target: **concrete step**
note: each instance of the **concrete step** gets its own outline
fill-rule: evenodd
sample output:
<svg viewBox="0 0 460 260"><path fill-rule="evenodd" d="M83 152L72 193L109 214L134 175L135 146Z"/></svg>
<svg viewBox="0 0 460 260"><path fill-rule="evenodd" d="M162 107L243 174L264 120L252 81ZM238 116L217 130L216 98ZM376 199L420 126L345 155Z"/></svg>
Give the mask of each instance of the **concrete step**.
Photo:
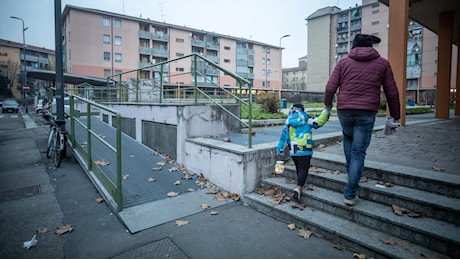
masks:
<svg viewBox="0 0 460 260"><path fill-rule="evenodd" d="M391 187L387 187L380 185L378 180L368 179L360 184L359 196L363 199L373 201L381 204L390 206L395 205L423 214L424 217L428 217L447 222L459 226L460 224L460 199L445 196L433 193L397 185ZM341 193L347 182L347 175L343 173L338 174L326 169L311 168L306 182L315 186L324 188ZM294 165L286 164L283 176L295 180L296 178L295 169ZM326 170L326 172L318 172L318 170Z"/></svg>
<svg viewBox="0 0 460 260"><path fill-rule="evenodd" d="M446 172L439 172L419 169L403 166L366 160L363 175L371 179L392 183L398 185L416 189L460 199L460 176ZM345 162L344 156L320 152L314 152L311 164L316 167L331 169L346 173Z"/></svg>
<svg viewBox="0 0 460 260"><path fill-rule="evenodd" d="M359 204L353 207L346 206L343 202L343 197L342 193L321 187L317 187L313 190L308 190L304 189L302 196L302 200L307 206L327 213L369 228L375 231L383 232L400 239L406 241L425 247L443 254L456 257L460 256L460 227L457 225L427 217L415 218L408 217L407 215L401 216L394 214L390 205L382 204L362 198ZM296 184L281 177L263 179L263 186L266 188L273 186L280 187L284 192L290 196Z"/></svg>
<svg viewBox="0 0 460 260"><path fill-rule="evenodd" d="M244 195L243 202L248 206L257 209L257 210L287 223L295 223L297 227L305 228L311 231L316 235L331 240L335 244L344 246L348 250L363 254L368 258L399 258L412 259L425 257L428 258L441 258L446 257L433 251L410 242L404 241L398 238L380 231L376 230L324 211L308 207L303 210L293 208L294 202L291 201L283 204L274 205L271 197L257 194L258 193L252 193Z"/></svg>

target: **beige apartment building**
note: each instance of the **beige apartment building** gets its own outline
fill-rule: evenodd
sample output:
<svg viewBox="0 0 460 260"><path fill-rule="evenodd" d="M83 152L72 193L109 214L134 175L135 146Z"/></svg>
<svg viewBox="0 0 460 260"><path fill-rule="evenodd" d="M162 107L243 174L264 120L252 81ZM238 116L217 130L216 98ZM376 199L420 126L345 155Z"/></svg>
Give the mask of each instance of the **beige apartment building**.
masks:
<svg viewBox="0 0 460 260"><path fill-rule="evenodd" d="M14 97L18 100L24 98L24 91L28 96L41 95L39 92L43 86L44 82L33 78L24 77L24 73L28 71L39 70L55 70L55 51L41 47L34 46L26 44L25 49L23 43L15 42L3 39L0 39L0 72L2 76L6 76L10 83L9 87ZM23 85L27 85L25 92L23 89ZM25 79L27 82L23 82Z"/></svg>
<svg viewBox="0 0 460 260"><path fill-rule="evenodd" d="M306 18L308 34L308 55L307 88L309 92L322 93L329 77L338 61L343 57L347 55L351 48L354 36L359 33L374 35L381 38L381 43L374 45L382 57L388 58L388 39L389 7L376 0L363 0L362 5L343 10L336 7L327 7L317 10ZM438 39L436 34L411 20L408 29L407 64L406 76L407 80L407 91L406 98L421 104L433 104L435 95L437 67L437 47ZM457 56L457 47L453 46L452 60L456 64ZM455 82L456 74L453 70L451 82ZM450 88L454 89L454 83Z"/></svg>
<svg viewBox="0 0 460 260"><path fill-rule="evenodd" d="M147 69L141 69L147 66L169 60L173 60L194 53L198 53L227 70L253 82L254 90L281 89L281 73L274 73L282 70L281 65L281 47L241 38L156 21L98 10L67 5L63 12L63 33L65 33L64 49L65 57L64 70L69 73L102 78L112 75L123 73L122 81L139 76L142 79L160 79L160 66ZM163 68L163 79L167 85L185 85L192 84L195 78L190 74L182 73L189 71L192 65L191 61L171 63ZM237 86L235 80L221 72L208 66L204 71L205 77L197 77L198 84L217 84L221 86L233 87ZM139 75L135 72L125 73L141 68Z"/></svg>

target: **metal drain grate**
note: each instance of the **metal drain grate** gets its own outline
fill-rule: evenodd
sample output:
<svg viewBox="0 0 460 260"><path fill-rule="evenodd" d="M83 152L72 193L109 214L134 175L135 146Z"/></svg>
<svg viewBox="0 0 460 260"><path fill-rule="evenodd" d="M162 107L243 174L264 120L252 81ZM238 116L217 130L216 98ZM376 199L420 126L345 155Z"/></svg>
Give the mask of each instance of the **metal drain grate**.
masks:
<svg viewBox="0 0 460 260"><path fill-rule="evenodd" d="M115 259L186 259L188 258L169 238L165 238L158 241L156 241L140 247L113 257Z"/></svg>
<svg viewBox="0 0 460 260"><path fill-rule="evenodd" d="M13 200L29 197L34 196L40 194L41 190L40 189L40 185L32 185L34 186L29 186L13 190L2 192L0 192L0 202L8 201Z"/></svg>

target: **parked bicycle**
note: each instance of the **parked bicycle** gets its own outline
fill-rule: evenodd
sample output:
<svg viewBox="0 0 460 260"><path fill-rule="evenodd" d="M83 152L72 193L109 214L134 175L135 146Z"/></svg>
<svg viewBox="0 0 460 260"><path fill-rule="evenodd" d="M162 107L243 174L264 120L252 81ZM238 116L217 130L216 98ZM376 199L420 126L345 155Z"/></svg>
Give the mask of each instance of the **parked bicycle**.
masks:
<svg viewBox="0 0 460 260"><path fill-rule="evenodd" d="M61 125L65 124L65 121L50 120L50 131L48 139L47 158L53 158L55 168L56 167L60 167L63 157L65 157L66 153L67 131L61 131Z"/></svg>

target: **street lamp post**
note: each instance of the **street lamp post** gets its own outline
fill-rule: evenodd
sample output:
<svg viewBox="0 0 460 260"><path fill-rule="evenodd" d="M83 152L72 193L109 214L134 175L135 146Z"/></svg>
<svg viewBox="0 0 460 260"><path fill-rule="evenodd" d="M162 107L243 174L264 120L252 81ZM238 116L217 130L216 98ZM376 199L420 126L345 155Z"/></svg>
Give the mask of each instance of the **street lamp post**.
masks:
<svg viewBox="0 0 460 260"><path fill-rule="evenodd" d="M25 99L25 91L24 86L28 85L27 84L27 70L25 60L26 53L25 36L25 32L28 28L29 27L25 28L24 25L24 20L18 17L14 16L10 16L10 18L20 20L22 23L23 44L22 52L23 54L22 56L23 60L21 68L23 76L22 98L22 103L26 110L26 113L28 113L28 110L27 105ZM21 55L19 61L21 64Z"/></svg>
<svg viewBox="0 0 460 260"><path fill-rule="evenodd" d="M281 40L284 38L292 36L288 34L285 35L281 37L280 37L279 41L280 55L281 71L282 71L282 51ZM281 73L281 85L279 91L279 98L281 101L281 97L282 83L283 83L282 80L282 72Z"/></svg>

